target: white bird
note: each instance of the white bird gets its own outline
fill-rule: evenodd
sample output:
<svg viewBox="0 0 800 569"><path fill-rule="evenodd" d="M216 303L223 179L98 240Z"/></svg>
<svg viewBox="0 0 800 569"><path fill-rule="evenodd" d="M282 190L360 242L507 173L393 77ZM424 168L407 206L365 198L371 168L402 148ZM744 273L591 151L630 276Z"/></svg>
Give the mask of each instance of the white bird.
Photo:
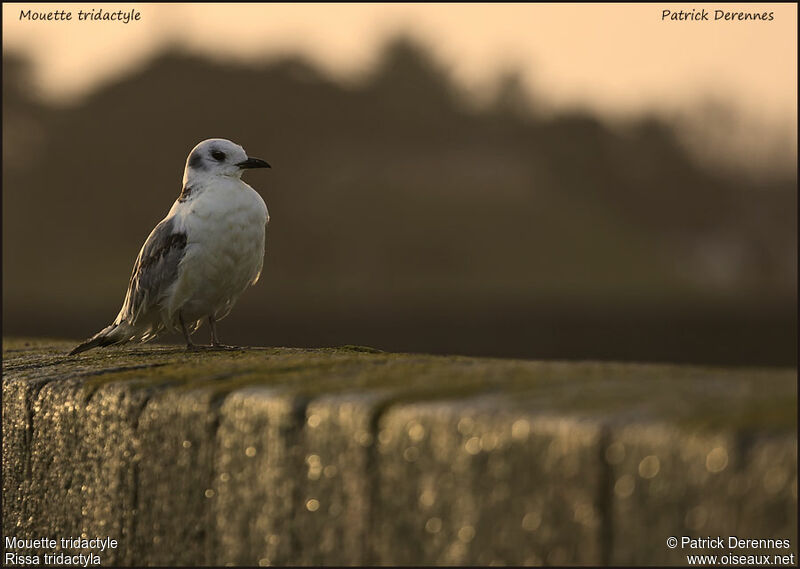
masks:
<svg viewBox="0 0 800 569"><path fill-rule="evenodd" d="M189 154L184 171L182 191L165 218L152 230L136 259L123 305L114 322L71 351L70 356L93 348L135 341L146 342L165 330L182 330L189 350L201 348L192 343L190 335L207 317L211 330L212 348L229 348L218 341L216 322L228 315L236 301L246 288L258 281L263 265L265 246L265 231L269 218L267 207L259 194L240 179L244 169L271 167L264 160L248 157L242 147L226 139L209 139L199 143Z"/></svg>

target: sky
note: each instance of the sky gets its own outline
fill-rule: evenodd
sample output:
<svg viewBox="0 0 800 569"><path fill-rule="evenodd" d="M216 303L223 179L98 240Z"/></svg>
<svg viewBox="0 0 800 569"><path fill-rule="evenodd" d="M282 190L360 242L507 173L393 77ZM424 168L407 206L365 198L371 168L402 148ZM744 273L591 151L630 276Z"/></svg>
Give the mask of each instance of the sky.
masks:
<svg viewBox="0 0 800 569"><path fill-rule="evenodd" d="M547 109L584 108L615 118L626 118L650 111L672 113L698 108L708 101L722 101L741 114L740 138L753 129L776 132L796 150L797 94L797 7L795 3L777 4L716 3L712 4L340 4L71 4L3 3L3 48L27 53L35 65L35 81L44 96L57 102L74 100L100 84L141 67L167 46L181 46L217 59L257 61L290 53L302 53L333 76L347 81L369 71L387 37L406 32L430 48L458 82L478 100L488 96L497 77L510 70L520 70L525 84ZM140 12L139 21L77 21L79 10ZM72 21L30 21L19 16L25 10L42 13L58 9L74 13ZM771 21L714 20L717 11L773 14ZM664 11L708 13L709 21L663 19Z"/></svg>

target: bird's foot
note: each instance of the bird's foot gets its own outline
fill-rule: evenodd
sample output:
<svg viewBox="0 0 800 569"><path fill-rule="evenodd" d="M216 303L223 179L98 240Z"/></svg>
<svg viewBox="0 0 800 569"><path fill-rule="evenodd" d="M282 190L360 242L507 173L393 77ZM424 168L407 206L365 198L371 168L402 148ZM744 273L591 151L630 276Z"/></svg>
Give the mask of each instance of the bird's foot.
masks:
<svg viewBox="0 0 800 569"><path fill-rule="evenodd" d="M238 346L227 345L220 343L214 342L210 347L210 349L217 350L241 350L245 348Z"/></svg>
<svg viewBox="0 0 800 569"><path fill-rule="evenodd" d="M213 349L213 346L200 345L192 344L187 344L186 349L187 352L191 352L206 351Z"/></svg>

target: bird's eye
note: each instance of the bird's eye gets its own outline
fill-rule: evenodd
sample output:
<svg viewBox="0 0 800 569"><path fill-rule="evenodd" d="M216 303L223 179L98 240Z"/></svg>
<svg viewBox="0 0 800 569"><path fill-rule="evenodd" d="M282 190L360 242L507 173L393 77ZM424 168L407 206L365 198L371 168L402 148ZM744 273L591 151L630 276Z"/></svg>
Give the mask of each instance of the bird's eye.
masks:
<svg viewBox="0 0 800 569"><path fill-rule="evenodd" d="M217 150L215 150L211 152L211 156L216 160L221 162L225 160L226 156L224 152Z"/></svg>

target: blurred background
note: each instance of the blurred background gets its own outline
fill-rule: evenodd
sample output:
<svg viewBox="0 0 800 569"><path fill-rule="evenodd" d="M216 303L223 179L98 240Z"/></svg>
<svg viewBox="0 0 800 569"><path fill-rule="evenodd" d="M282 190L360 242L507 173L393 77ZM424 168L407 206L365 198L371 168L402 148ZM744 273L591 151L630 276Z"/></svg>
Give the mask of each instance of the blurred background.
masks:
<svg viewBox="0 0 800 569"><path fill-rule="evenodd" d="M244 179L263 195L271 214L262 282L246 292L219 330L225 343L311 347L356 344L390 350L506 357L654 361L706 364L788 366L797 362L797 5L692 5L688 8L775 13L772 21L662 22L662 9L687 9L686 5L472 5L90 4L93 10L141 12L137 22L77 21L77 11L88 5L3 4L3 334L84 339L112 321L122 302L133 262L145 238L179 194L186 155L199 140L214 137L230 138L273 165L273 170L248 172ZM20 9L74 11L72 22L20 21Z"/></svg>

